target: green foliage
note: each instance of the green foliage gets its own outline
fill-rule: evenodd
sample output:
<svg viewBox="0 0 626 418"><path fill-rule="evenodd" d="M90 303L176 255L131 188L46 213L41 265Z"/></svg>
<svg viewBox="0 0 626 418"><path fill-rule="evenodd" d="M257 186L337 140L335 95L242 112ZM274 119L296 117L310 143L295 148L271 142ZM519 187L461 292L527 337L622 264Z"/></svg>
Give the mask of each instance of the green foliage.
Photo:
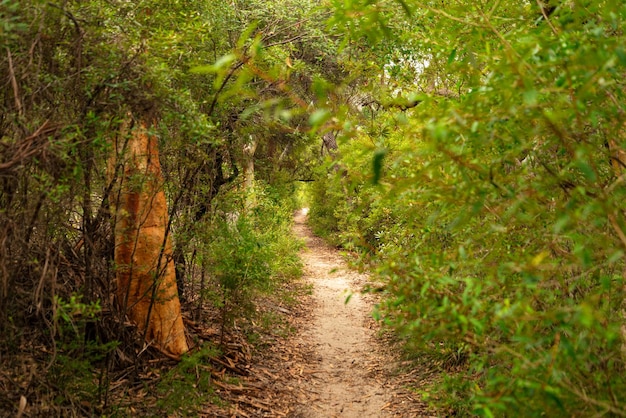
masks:
<svg viewBox="0 0 626 418"><path fill-rule="evenodd" d="M216 205L215 215L206 231L201 257L207 275L216 281L218 287L209 290L215 303L230 315L242 313L251 308L256 294L271 292L277 284L293 280L301 275L301 263L297 254L301 244L291 234L292 217L294 206L287 204L288 200L274 189L257 183L254 189L254 206L246 207L248 199L240 200L241 196L235 195L225 196Z"/></svg>
<svg viewBox="0 0 626 418"><path fill-rule="evenodd" d="M27 29L27 25L20 18L19 13L20 3L14 0L2 0L0 3L0 39L2 43L0 46L4 46L4 42L17 38L16 33Z"/></svg>
<svg viewBox="0 0 626 418"><path fill-rule="evenodd" d="M386 298L375 314L398 332L413 356L430 359L446 373L430 401L437 407L463 415L506 416L514 411L525 416L624 415L626 404L618 394L626 392L623 325L626 214L623 208L626 191L618 151L626 148L622 124L625 92L621 81L626 70L623 53L626 7L620 2L562 2L555 8L542 9L535 3L517 2L489 5L460 1L446 2L445 11L436 3L411 4L412 18L397 24L388 44L415 62L395 60L388 54L379 54L382 105L390 93L408 99L417 90L425 91L416 107L380 107L367 125L355 117L362 129L345 132L338 158L328 170L320 172L311 213L313 223L343 245L363 252L364 260L375 261L377 278L383 282ZM413 68L414 77L389 78L390 67ZM352 3L346 15L366 13L375 5ZM354 19L348 36L367 30L372 24ZM379 149L389 150L382 159Z"/></svg>
<svg viewBox="0 0 626 418"><path fill-rule="evenodd" d="M93 413L99 409L104 389L103 382L98 376L105 366L103 362L115 349L120 344L116 341L102 342L95 333L97 317L101 310L99 302L86 304L81 302L82 296L72 295L68 301L55 297L55 329L59 335L55 337L58 352L48 373L51 380L56 382L58 392L55 397L55 403L61 406L68 406L74 410L79 409L88 410Z"/></svg>
<svg viewBox="0 0 626 418"><path fill-rule="evenodd" d="M214 398L211 372L210 357L216 357L220 354L218 350L209 346L204 346L199 350L183 356L180 362L162 377L156 389L158 396L157 406L159 413L169 415L175 414L179 416L196 416L201 410L201 406L206 403L208 399Z"/></svg>
<svg viewBox="0 0 626 418"><path fill-rule="evenodd" d="M84 326L85 322L89 321L93 321L96 316L101 310L99 301L94 302L87 304L81 302L82 296L80 295L71 295L70 299L66 301L59 297L55 297L55 301L56 307L54 311L56 315L54 319L55 323L61 322L61 330L65 327L71 327L75 334L79 335L79 326Z"/></svg>
<svg viewBox="0 0 626 418"><path fill-rule="evenodd" d="M174 242L179 280L191 303L201 311L204 293L212 293L222 304L226 298L231 314L246 312L236 304L250 305L254 295L299 274L298 243L289 236L294 179L308 179L311 166L315 164L307 123L313 78L338 79L343 72L338 63L336 39L329 37L324 25L325 12L313 1L259 1L227 2L142 0L130 2L93 0L56 2L0 0L0 63L4 76L0 116L0 333L8 337L0 346L0 355L22 362L20 347L30 347L31 355L70 385L72 374L91 384L98 371L93 366L105 352L114 358L103 367L127 367L128 358L143 362L113 298L115 278L113 226L116 183L122 176L122 167L108 164L115 140L122 145L130 129L143 121L157 137ZM243 149L253 135L258 144L254 159L257 179L266 186L257 187L257 204L247 214L239 185L245 161ZM93 414L94 410L81 408L79 399L60 393L62 407L50 411L31 410L32 415ZM93 326L121 344L116 351L89 346L86 329ZM1 405L18 405L21 387L1 395ZM240 215L234 224L223 219L230 203ZM56 386L41 380L41 386L54 398ZM76 392L87 398L92 386Z"/></svg>

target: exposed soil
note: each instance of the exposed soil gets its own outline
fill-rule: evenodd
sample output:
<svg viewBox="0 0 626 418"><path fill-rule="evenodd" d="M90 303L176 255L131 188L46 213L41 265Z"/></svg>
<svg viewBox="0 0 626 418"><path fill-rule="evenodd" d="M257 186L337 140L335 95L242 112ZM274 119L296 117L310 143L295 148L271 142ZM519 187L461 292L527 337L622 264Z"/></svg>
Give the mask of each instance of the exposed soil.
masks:
<svg viewBox="0 0 626 418"><path fill-rule="evenodd" d="M418 387L432 379L433 371L402 360L393 346L381 336L378 324L371 317L375 295L359 293L369 278L349 268L340 252L312 234L306 223L306 210L296 213L294 231L307 244L300 254L305 266L305 273L296 304L291 306L265 306L281 316L296 331L291 336L265 335L266 348L259 351L252 363L246 366L248 372L241 380L239 386L226 388L219 396L229 401L229 408L219 410L214 406L206 412L206 416L235 417L349 418L392 417L436 417L409 387Z"/></svg>
<svg viewBox="0 0 626 418"><path fill-rule="evenodd" d="M390 356L376 336L379 329L371 317L373 297L359 293L367 281L367 276L348 268L339 251L327 245L319 238L314 236L306 224L307 209L296 214L294 232L306 242L306 248L301 255L305 265L305 279L313 285L313 307L310 324L304 327L297 337L298 343L313 348L313 354L309 359L308 365L315 371L304 386L305 393L295 414L303 418L326 417L368 417L401 416L412 417L428 415L425 406L417 400L417 396L400 387L397 374L395 382L393 374L398 365L398 359Z"/></svg>
<svg viewBox="0 0 626 418"><path fill-rule="evenodd" d="M223 336L220 331L218 317L196 321L184 318L191 341L203 341L220 346L221 354L209 355L194 367L199 380L201 371L210 373L212 391L204 394L206 404L190 405L195 417L289 417L293 418L372 417L425 417L434 416L411 388L424 387L434 376L434 369L401 360L399 349L384 335L370 314L376 299L375 294L359 293L369 278L348 268L341 253L314 236L306 224L306 211L300 211L295 218L294 232L307 244L301 253L306 273L300 282L285 282L276 293L257 303L257 314L231 326ZM48 353L35 337L21 347L24 355L0 356L0 416L84 416L99 415L100 408L113 407L122 416L182 416L165 410L159 403L166 387L162 380L171 372L174 363L153 350L142 348L143 343L125 348L141 351L139 362L116 349L118 363L106 376L108 391L100 398L83 398L66 394L73 386L51 387L46 377L52 370L44 369L46 362L31 353ZM52 397L59 392L70 400L59 406ZM108 370L103 362L98 370Z"/></svg>

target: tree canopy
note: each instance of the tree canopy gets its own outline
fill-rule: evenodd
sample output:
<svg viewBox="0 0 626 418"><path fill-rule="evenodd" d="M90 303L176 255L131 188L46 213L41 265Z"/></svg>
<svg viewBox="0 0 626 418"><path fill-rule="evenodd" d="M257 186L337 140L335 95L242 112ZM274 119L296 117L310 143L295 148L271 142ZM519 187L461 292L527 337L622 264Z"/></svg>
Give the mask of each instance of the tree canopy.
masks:
<svg viewBox="0 0 626 418"><path fill-rule="evenodd" d="M46 348L34 371L51 380L92 375L95 366L108 372L145 361L145 335L136 323L130 332L116 295L116 274L124 268L116 257L116 220L128 214L119 207L122 178L131 193L153 183L167 201L165 237L157 253L175 265L176 280L185 318L203 321L203 306L219 310L222 330L253 303L255 296L299 274L298 243L290 236L289 224L300 182L310 183L311 222L319 234L359 255L359 265L376 273L371 289L383 293L375 316L396 334L410 358L428 363L444 374L435 387L420 390L440 412L463 415L505 416L516 410L525 415L625 415L626 307L626 227L625 34L626 5L617 0L445 1L368 0L312 2L308 0L162 1L89 0L85 1L0 0L0 57L2 78L0 122L0 332L0 355L10 358L5 369L21 370L26 361L15 352ZM159 149L161 180L139 171L129 174L113 153L143 128ZM58 413L83 407L83 413L107 413L103 379L97 386L87 376L76 396L65 386L54 407ZM21 388L0 395L0 407L14 408Z"/></svg>

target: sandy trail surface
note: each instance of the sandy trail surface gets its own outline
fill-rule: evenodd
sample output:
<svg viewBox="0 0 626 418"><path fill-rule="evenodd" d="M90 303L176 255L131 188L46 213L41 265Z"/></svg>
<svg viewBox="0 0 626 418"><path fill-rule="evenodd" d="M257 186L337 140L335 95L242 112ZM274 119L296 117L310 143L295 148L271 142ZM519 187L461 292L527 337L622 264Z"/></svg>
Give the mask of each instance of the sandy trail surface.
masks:
<svg viewBox="0 0 626 418"><path fill-rule="evenodd" d="M324 243L320 238L314 236L306 224L307 209L303 209L296 214L294 232L307 243L301 255L305 266L305 279L313 286L313 307L310 324L298 334L298 344L310 348L312 354L309 363L313 378L303 382L306 399L302 399L296 416L306 418L325 417L355 417L424 416L425 407L414 400L416 395L405 392L389 378L397 358L389 358L389 353L381 352L381 345L376 339L377 326L371 317L373 300L358 293L367 281L366 276L348 268L340 252Z"/></svg>
<svg viewBox="0 0 626 418"><path fill-rule="evenodd" d="M284 307L280 298L267 301L265 309L283 321L291 331L281 337L280 326L274 331L258 333L258 350L250 363L239 365L238 369L246 369L237 376L237 384L221 384L221 396L230 402L222 407L212 404L201 416L230 418L234 417L351 418L401 417L406 418L441 416L430 413L418 394L408 388L423 387L432 379L433 372L423 365L402 359L399 348L388 334L381 334L379 324L372 319L371 313L377 300L376 295L360 293L369 278L349 268L342 253L314 235L306 224L307 210L297 212L293 232L307 244L300 254L304 264L305 276L291 290L295 300Z"/></svg>

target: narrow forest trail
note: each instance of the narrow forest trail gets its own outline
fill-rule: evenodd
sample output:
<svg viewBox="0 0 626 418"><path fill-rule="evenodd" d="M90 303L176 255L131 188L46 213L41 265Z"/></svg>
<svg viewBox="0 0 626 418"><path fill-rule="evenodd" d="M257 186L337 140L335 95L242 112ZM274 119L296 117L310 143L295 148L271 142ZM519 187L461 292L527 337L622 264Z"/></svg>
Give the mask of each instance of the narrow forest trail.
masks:
<svg viewBox="0 0 626 418"><path fill-rule="evenodd" d="M252 362L242 367L247 371L236 378L240 385L220 384L222 389L216 392L229 402L222 408L214 404L208 405L201 417L221 417L357 418L395 417L400 418L433 417L419 395L408 390L407 386L418 387L432 380L434 372L427 367L403 362L397 350L378 337L379 326L370 315L376 299L375 295L359 293L369 278L349 268L340 252L313 235L307 224L306 209L295 214L294 232L306 245L300 253L304 266L303 282L291 285L295 301L285 305L279 300L269 300L265 306L281 318L291 331L285 335L280 335L279 328L259 335L258 348Z"/></svg>
<svg viewBox="0 0 626 418"><path fill-rule="evenodd" d="M329 246L313 234L306 224L307 209L303 209L295 215L294 233L305 241L306 247L301 254L305 267L305 280L312 284L313 296L311 319L297 335L297 344L308 348L312 354L307 359L312 378L298 383L303 384L296 415L303 418L330 417L407 417L426 416L424 406L416 400L417 396L402 389L399 383L394 381L393 372L398 360L383 350L376 338L377 326L371 317L373 300L358 293L367 280L367 276L349 269L338 250Z"/></svg>

